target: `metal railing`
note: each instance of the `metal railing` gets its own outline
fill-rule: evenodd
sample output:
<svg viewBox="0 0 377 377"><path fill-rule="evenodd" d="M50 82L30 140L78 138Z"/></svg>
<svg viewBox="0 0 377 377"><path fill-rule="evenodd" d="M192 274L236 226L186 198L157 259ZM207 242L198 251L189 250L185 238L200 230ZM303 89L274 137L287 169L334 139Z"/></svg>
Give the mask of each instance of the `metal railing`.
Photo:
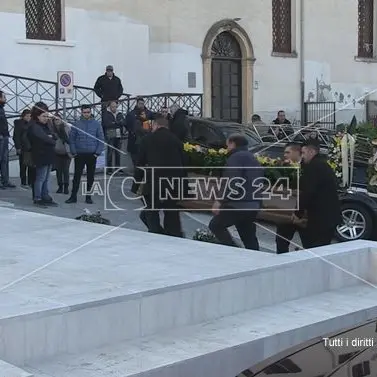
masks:
<svg viewBox="0 0 377 377"><path fill-rule="evenodd" d="M304 127L312 124L318 125L322 129L334 130L336 126L336 102L305 102L304 107Z"/></svg>
<svg viewBox="0 0 377 377"><path fill-rule="evenodd" d="M273 124L271 125L254 123L249 125L250 128L260 140L262 142L280 143L285 144L291 142L301 143L311 138L317 139L320 143L321 148L328 148L332 137L336 134L335 130L331 130L323 128L318 125L304 128L288 124L279 125Z"/></svg>
<svg viewBox="0 0 377 377"><path fill-rule="evenodd" d="M6 111L8 116L19 115L25 108L29 108L35 103L41 101L47 104L52 109L63 108L63 101L58 98L58 84L56 82L6 74L0 73L0 90L4 91L7 97ZM66 107L72 107L79 106L85 103L92 104L98 102L98 98L92 88L75 85L73 91L72 99L66 99ZM121 97L121 99L128 99L131 95L124 93Z"/></svg>
<svg viewBox="0 0 377 377"><path fill-rule="evenodd" d="M63 101L58 98L58 86L57 82L12 75L0 73L0 90L4 91L7 98L6 111L11 137L13 134L13 123L24 109L31 108L34 103L41 101L47 104L52 112L63 112ZM198 116L202 116L202 94L196 93L164 93L149 95L144 95L132 97L125 92L119 99L119 111L126 114L135 107L138 97L143 97L146 107L150 110L155 112L159 111L163 107L169 107L174 104L177 104L188 111L190 115ZM75 85L72 98L66 100L66 116L68 121L74 121L78 119L80 115L80 108L82 104L91 104L94 117L99 120L101 119L101 111L102 105L92 88ZM15 154L12 138L10 141L10 155L12 158Z"/></svg>

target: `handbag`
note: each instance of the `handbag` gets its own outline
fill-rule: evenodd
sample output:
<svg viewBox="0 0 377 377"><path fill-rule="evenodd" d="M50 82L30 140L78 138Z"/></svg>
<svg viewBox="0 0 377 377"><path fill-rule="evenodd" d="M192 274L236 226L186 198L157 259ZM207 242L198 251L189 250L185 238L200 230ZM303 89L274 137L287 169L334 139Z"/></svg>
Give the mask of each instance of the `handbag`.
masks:
<svg viewBox="0 0 377 377"><path fill-rule="evenodd" d="M70 150L68 144L64 142L59 138L58 138L55 145L55 150L56 154L60 155L64 155L68 154Z"/></svg>
<svg viewBox="0 0 377 377"><path fill-rule="evenodd" d="M30 151L27 151L23 152L23 161L24 165L29 167L33 167L35 166L32 158L32 153Z"/></svg>

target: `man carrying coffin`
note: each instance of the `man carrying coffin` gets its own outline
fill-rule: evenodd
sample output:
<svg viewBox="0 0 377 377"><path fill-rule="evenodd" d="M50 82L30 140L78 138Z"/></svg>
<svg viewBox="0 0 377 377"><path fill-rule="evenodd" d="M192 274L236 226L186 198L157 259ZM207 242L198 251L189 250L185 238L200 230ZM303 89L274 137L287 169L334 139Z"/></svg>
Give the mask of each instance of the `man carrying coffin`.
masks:
<svg viewBox="0 0 377 377"><path fill-rule="evenodd" d="M152 132L144 137L141 141L138 157L135 168L134 181L131 191L137 193L141 183L143 183L142 194L147 207L140 213L140 218L148 228L149 232L169 235L179 237L183 236L178 205L177 204L180 193L182 179L186 174L184 166L184 157L183 144L169 129L169 121L161 116L155 119L152 126ZM174 192L169 191L170 198L166 191L169 185L163 184L170 180L174 185ZM163 226L161 225L159 212L162 210L164 214Z"/></svg>

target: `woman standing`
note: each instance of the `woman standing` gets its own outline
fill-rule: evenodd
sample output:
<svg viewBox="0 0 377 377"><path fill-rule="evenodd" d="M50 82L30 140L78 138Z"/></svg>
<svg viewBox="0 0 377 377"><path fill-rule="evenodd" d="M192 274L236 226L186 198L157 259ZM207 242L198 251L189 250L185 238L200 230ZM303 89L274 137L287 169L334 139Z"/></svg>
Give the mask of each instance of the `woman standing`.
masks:
<svg viewBox="0 0 377 377"><path fill-rule="evenodd" d="M45 207L47 205L54 206L58 205L53 200L49 194L49 187L48 187L50 175L55 156L55 138L48 124L49 120L49 114L47 105L42 102L38 102L32 107L31 114L32 122L28 134L31 144L32 158L36 168L36 176L34 186L34 203L39 206Z"/></svg>
<svg viewBox="0 0 377 377"><path fill-rule="evenodd" d="M21 118L14 121L14 127L13 138L14 144L19 160L19 166L21 183L21 187L26 188L30 188L32 184L31 167L25 164L25 152L28 152L27 148L30 148L30 146L24 144L24 134L27 132L31 118L31 110L25 109L21 114Z"/></svg>
<svg viewBox="0 0 377 377"><path fill-rule="evenodd" d="M53 131L57 139L56 141L55 150L56 155L55 158L55 164L57 180L58 188L57 193L69 194L69 169L71 161L69 143L69 136L70 128L67 123L63 122L59 114L56 114L53 120Z"/></svg>

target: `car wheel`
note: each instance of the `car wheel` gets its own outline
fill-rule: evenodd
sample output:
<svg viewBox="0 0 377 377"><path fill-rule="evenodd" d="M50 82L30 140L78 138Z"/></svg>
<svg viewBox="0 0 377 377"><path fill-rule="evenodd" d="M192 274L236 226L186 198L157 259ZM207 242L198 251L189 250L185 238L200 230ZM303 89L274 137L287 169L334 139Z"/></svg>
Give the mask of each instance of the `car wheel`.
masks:
<svg viewBox="0 0 377 377"><path fill-rule="evenodd" d="M336 237L341 241L350 241L360 239L368 239L372 236L373 228L373 221L369 211L364 206L354 203L346 203L342 205L341 209L343 221L342 225L339 225L336 230Z"/></svg>

